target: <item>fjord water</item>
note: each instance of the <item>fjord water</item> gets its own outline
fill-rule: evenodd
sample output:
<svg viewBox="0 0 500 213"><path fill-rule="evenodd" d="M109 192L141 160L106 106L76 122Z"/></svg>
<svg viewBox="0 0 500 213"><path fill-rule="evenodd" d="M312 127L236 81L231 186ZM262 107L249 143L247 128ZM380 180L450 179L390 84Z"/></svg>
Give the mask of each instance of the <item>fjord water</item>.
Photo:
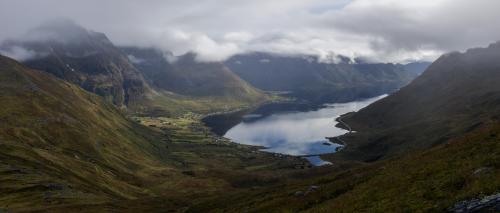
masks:
<svg viewBox="0 0 500 213"><path fill-rule="evenodd" d="M339 145L330 143L325 137L333 137L345 134L348 131L334 126L337 124L336 118L343 114L350 112L357 111L386 96L385 95L368 99L345 103L341 103L327 104L316 110L297 112L299 111L290 111L278 112L270 115L264 116L257 114L249 114L238 124L227 131L224 137L228 138L235 142L243 144L261 146L265 147L263 151L293 155L316 155L335 152ZM310 160L313 164L318 165L325 164L318 157L312 157Z"/></svg>

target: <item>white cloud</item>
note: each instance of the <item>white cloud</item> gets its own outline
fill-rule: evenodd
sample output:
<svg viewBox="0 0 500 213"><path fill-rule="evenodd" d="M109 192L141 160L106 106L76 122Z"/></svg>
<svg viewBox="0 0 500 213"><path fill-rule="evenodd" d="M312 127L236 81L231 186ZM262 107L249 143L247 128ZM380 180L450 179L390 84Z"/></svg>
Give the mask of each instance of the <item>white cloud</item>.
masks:
<svg viewBox="0 0 500 213"><path fill-rule="evenodd" d="M241 51L236 43L225 41L216 41L205 34L201 33L189 33L179 30L171 30L164 32L162 36L158 39L161 44L161 48L172 52L176 55L180 55L189 52L196 52L196 59L203 62L210 61L220 61L225 59Z"/></svg>
<svg viewBox="0 0 500 213"><path fill-rule="evenodd" d="M224 40L231 42L248 42L255 38L251 33L245 32L229 32L224 35Z"/></svg>
<svg viewBox="0 0 500 213"><path fill-rule="evenodd" d="M17 60L20 61L24 61L38 57L39 57L39 54L32 50L28 50L18 46L14 46L7 49L1 50L0 49L0 54Z"/></svg>
<svg viewBox="0 0 500 213"><path fill-rule="evenodd" d="M269 63L272 61L269 59L260 59L259 62L262 63Z"/></svg>
<svg viewBox="0 0 500 213"><path fill-rule="evenodd" d="M139 64L145 62L145 60L137 57L133 55L127 55L128 59L133 63L135 64Z"/></svg>
<svg viewBox="0 0 500 213"><path fill-rule="evenodd" d="M164 0L140 1L110 0L104 1L90 0L61 1L57 0L32 1L28 0L0 0L0 24L2 28L0 39L18 36L48 19L59 17L67 17L92 30L106 33L112 41L120 45L155 46L178 55L191 51L198 52L198 60L204 61L221 60L233 54L248 51L268 51L285 54L315 54L327 59L332 53L355 57L364 57L374 61L393 62L422 59L432 60L444 52L478 46L483 46L500 39L500 26L497 22L500 18L500 1L494 0L335 0L259 0L249 1L227 0L185 1Z"/></svg>

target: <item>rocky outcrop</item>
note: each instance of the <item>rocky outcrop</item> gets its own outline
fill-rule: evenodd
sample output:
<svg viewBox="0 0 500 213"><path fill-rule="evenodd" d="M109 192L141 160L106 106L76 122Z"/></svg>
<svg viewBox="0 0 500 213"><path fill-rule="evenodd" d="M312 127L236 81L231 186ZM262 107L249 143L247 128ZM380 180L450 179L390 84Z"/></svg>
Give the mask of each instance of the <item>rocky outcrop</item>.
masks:
<svg viewBox="0 0 500 213"><path fill-rule="evenodd" d="M462 201L456 204L448 209L449 212L461 213L478 212L499 212L500 210L500 193L492 195L481 198L480 198Z"/></svg>
<svg viewBox="0 0 500 213"><path fill-rule="evenodd" d="M34 53L35 56L24 60L23 63L29 67L50 73L57 77L78 85L86 90L99 95L121 107L131 106L140 102L152 92L142 75L122 52L117 48L113 44L103 33L94 32L86 29L68 20L57 20L45 24L31 31L28 38L7 41L1 45L0 49L4 52L8 52L17 49L22 49L26 51Z"/></svg>

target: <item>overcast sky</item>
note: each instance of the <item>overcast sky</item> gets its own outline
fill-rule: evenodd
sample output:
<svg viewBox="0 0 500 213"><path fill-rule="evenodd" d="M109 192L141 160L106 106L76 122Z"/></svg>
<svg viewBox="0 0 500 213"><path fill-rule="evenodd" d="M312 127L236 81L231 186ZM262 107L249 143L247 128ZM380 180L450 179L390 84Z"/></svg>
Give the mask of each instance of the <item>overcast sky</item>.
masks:
<svg viewBox="0 0 500 213"><path fill-rule="evenodd" d="M222 60L234 54L249 51L268 51L280 53L294 53L315 54L324 58L336 54L340 54L352 57L365 57L374 61L389 62L402 62L412 60L432 60L444 52L485 45L500 40L500 0L204 0L146 0L142 1L122 0L0 0L0 40L17 37L44 21L61 17L66 17L91 30L106 33L113 42L119 45L152 46L171 51L178 55L190 51L198 52L200 60Z"/></svg>

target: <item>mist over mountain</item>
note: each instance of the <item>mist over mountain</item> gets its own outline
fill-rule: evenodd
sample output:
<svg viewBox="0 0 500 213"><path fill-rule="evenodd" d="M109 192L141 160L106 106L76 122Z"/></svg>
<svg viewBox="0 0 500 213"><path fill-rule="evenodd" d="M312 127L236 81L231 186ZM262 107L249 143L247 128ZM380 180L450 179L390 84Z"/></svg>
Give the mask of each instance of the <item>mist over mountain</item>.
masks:
<svg viewBox="0 0 500 213"><path fill-rule="evenodd" d="M273 212L500 212L500 48L500 1L494 0L264 0L242 1L227 0L183 1L82 0L0 0L0 212Z"/></svg>
<svg viewBox="0 0 500 213"><path fill-rule="evenodd" d="M433 62L412 62L407 64L401 65L399 66L403 66L404 69L413 73L417 75L419 75L425 71L432 63Z"/></svg>
<svg viewBox="0 0 500 213"><path fill-rule="evenodd" d="M460 136L492 121L496 122L499 115L498 105L500 89L497 83L500 78L500 43L494 43L485 48L478 48L470 49L463 53L455 52L443 55L437 60L421 75L408 85L388 97L383 99L356 113L347 115L343 120L360 132L346 137L353 141L348 147L346 152L352 151L360 153L351 156L359 155L366 159L374 159L405 152L409 150L424 149L445 142L451 138Z"/></svg>
<svg viewBox="0 0 500 213"><path fill-rule="evenodd" d="M305 55L293 55L289 56L265 53L259 52L233 56L224 63L242 78L259 89L273 91L285 91L290 92L292 96L318 103L333 102L344 102L358 99L371 97L392 92L408 83L419 74L419 70L407 71L404 66L393 64L380 64L358 63L346 57L339 57L335 61L325 62L321 61L318 57Z"/></svg>
<svg viewBox="0 0 500 213"><path fill-rule="evenodd" d="M30 57L24 57L23 63L32 68L48 72L60 78L79 85L86 90L104 97L119 107L126 107L132 112L159 113L171 113L184 112L183 108L198 111L222 110L230 105L240 105L246 103L257 103L265 101L267 97L234 74L224 64L217 62L197 62L193 53L177 57L171 56L172 61L167 60L167 55L153 49L135 48L118 48L102 33L90 31L69 20L63 19L49 22L30 31L27 36L16 40L10 40L3 43L0 48L3 53L19 55L19 50L30 53ZM188 99L204 97L204 104L194 104ZM209 100L215 98L219 101Z"/></svg>
<svg viewBox="0 0 500 213"><path fill-rule="evenodd" d="M27 51L35 53L33 57L25 58L24 63L30 67L48 72L58 77L79 85L86 90L102 96L119 106L132 106L143 100L151 92L141 73L131 64L126 56L118 49L113 44L104 34L90 31L68 20L56 20L45 24L30 31L27 37L16 40L5 41L0 48L5 52L21 48Z"/></svg>
<svg viewBox="0 0 500 213"><path fill-rule="evenodd" d="M376 1L368 0L317 0L311 1L289 0L258 0L243 3L226 0L211 0L203 3L193 0L179 2L157 1L147 3L131 1L109 0L104 4L97 0L62 2L58 0L46 0L42 2L27 0L7 1L0 2L0 23L3 27L0 40L20 37L28 30L37 26L46 21L60 17L67 17L88 28L100 32L106 33L113 42L120 46L158 47L164 51L172 51L176 56L195 51L200 61L222 61L235 54L254 51L288 54L310 54L322 57L331 54L368 58L375 62L404 63L411 61L433 61L443 53L455 50L464 50L469 47L485 45L500 38L500 29L495 22L500 18L497 10L499 3L494 0L479 0L472 2L468 0L423 0L419 1L399 0ZM10 21L15 17L15 25ZM30 16L18 16L26 13Z"/></svg>
<svg viewBox="0 0 500 213"><path fill-rule="evenodd" d="M470 49L463 53L457 52L445 54L429 66L427 70L405 87L357 112L348 113L340 118L338 125L353 131L333 140L345 145L340 152L325 155L321 158L340 164L337 168L315 178L307 179L311 182L292 182L254 192L237 193L208 200L193 207L193 211L207 211L214 209L231 212L243 208L249 208L256 212L264 211L281 212L291 211L318 212L401 212L407 211L466 212L472 209L488 212L497 212L499 204L498 198L500 162L500 88L497 83L500 79L500 43L494 43L487 47ZM357 165L341 165L347 162L357 162ZM317 191L311 192L315 186L320 187Z"/></svg>
<svg viewBox="0 0 500 213"><path fill-rule="evenodd" d="M196 53L190 53L180 56L174 56L169 53L163 53L162 51L152 48L142 48L127 47L121 48L124 53L135 60L134 65L143 72L146 77L156 88L177 93L182 95L195 96L212 96L231 97L245 99L252 99L256 101L259 97L263 97L258 91L234 74L230 69L220 62L200 62L196 61Z"/></svg>

